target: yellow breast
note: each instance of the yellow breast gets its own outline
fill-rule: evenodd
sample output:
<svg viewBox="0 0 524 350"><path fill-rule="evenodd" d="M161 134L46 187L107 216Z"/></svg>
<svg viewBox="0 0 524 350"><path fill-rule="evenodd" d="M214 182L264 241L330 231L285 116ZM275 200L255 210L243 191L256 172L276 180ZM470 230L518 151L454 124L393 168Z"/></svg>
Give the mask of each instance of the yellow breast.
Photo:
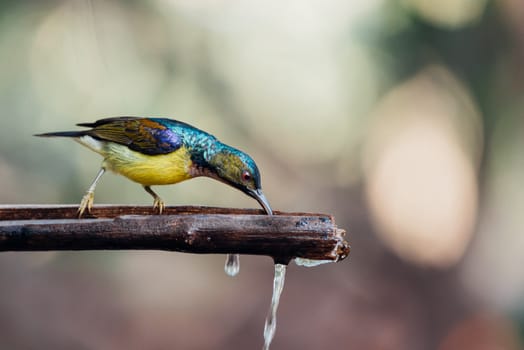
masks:
<svg viewBox="0 0 524 350"><path fill-rule="evenodd" d="M191 178L190 172L191 162L189 151L186 147L182 147L174 152L163 155L146 155L132 150L121 144L107 143L100 152L105 157L103 165L107 168L132 180L143 185L164 185L177 183Z"/></svg>

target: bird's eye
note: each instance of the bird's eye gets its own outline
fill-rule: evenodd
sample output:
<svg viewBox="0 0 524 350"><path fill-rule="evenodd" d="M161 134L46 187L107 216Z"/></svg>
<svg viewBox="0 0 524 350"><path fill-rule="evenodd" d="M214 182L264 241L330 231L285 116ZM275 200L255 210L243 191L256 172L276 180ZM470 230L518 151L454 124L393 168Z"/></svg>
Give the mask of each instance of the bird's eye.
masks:
<svg viewBox="0 0 524 350"><path fill-rule="evenodd" d="M246 182L251 180L252 177L250 172L246 170L244 172L243 170L242 176L242 180Z"/></svg>

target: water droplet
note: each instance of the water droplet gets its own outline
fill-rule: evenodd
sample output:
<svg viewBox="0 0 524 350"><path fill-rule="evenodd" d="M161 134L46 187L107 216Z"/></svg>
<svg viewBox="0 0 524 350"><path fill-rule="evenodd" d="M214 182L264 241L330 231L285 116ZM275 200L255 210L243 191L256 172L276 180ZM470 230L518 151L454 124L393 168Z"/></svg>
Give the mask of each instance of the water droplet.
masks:
<svg viewBox="0 0 524 350"><path fill-rule="evenodd" d="M300 266L309 267L313 267L324 264L337 262L334 260L317 260L302 258L295 258L294 261L296 265Z"/></svg>
<svg viewBox="0 0 524 350"><path fill-rule="evenodd" d="M224 269L226 274L232 277L236 276L239 272L240 266L240 256L237 254L228 254L226 258L225 266Z"/></svg>
<svg viewBox="0 0 524 350"><path fill-rule="evenodd" d="M275 271L273 285L273 291L270 308L268 314L266 318L264 330L264 345L263 350L269 350L269 347L274 337L276 329L276 314L283 289L285 281L285 277L286 271L287 266L282 264L275 264Z"/></svg>

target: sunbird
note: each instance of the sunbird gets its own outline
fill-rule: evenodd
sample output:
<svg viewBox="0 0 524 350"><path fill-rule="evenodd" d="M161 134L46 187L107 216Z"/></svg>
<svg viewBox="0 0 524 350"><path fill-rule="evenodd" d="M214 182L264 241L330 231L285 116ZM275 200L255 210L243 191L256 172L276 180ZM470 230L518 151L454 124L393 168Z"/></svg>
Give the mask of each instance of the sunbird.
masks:
<svg viewBox="0 0 524 350"><path fill-rule="evenodd" d="M95 188L100 179L107 170L120 174L140 184L154 198L153 207L161 214L165 207L164 201L152 190L151 186L173 184L192 178L202 176L210 177L236 188L257 200L268 215L272 215L272 209L262 191L260 173L254 160L245 153L221 142L212 135L188 124L180 121L164 118L114 117L99 120L93 123L81 123L76 125L89 128L89 130L54 132L35 135L45 137L69 137L103 156L103 161L100 169L81 201L78 212L80 218L86 210L90 212L93 205ZM229 253L226 263L226 272L232 276L238 273L239 255Z"/></svg>
<svg viewBox="0 0 524 350"><path fill-rule="evenodd" d="M79 216L91 211L93 205L95 188L103 174L108 170L120 174L141 185L154 198L153 207L161 214L165 207L164 201L152 190L151 186L173 184L196 177L203 176L215 179L240 190L258 201L268 215L272 215L272 209L262 191L260 173L254 160L247 154L221 142L215 136L181 121L164 118L114 117L99 120L93 123L81 123L76 125L89 128L88 130L53 132L34 135L44 137L69 137L103 156L103 161L100 169L81 201L78 211Z"/></svg>

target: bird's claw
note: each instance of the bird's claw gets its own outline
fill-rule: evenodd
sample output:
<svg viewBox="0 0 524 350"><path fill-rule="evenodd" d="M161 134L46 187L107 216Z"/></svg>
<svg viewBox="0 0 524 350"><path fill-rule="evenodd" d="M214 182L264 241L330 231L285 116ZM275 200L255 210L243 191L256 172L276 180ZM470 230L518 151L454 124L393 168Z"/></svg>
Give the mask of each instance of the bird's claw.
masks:
<svg viewBox="0 0 524 350"><path fill-rule="evenodd" d="M163 200L160 198L158 197L154 199L153 208L154 210L158 211L158 214L162 214L165 208L165 204Z"/></svg>
<svg viewBox="0 0 524 350"><path fill-rule="evenodd" d="M83 215L87 208L87 212L90 213L93 206L94 200L94 193L92 192L87 192L83 197L80 204L79 208L77 212L79 219Z"/></svg>

